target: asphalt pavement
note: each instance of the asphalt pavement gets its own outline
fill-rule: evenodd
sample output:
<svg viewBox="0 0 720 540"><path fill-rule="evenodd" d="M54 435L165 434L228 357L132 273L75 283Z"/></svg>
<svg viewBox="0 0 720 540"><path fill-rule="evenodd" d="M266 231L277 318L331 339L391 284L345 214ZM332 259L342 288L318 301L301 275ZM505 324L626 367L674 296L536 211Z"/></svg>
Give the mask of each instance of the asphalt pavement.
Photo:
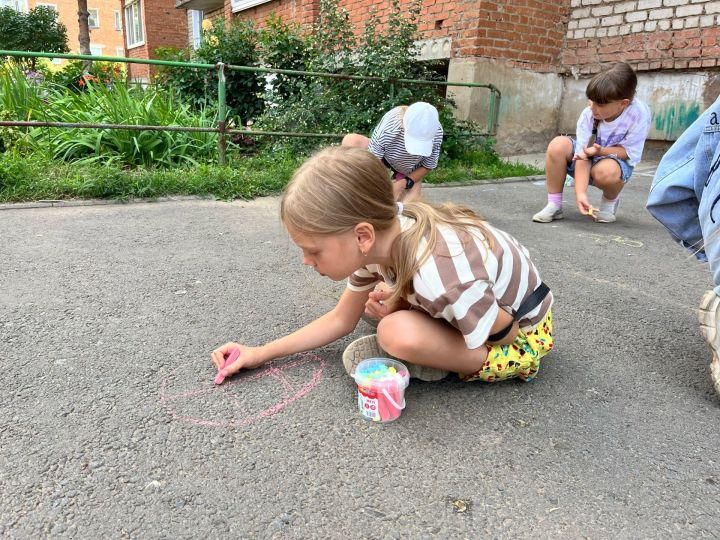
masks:
<svg viewBox="0 0 720 540"><path fill-rule="evenodd" d="M0 214L0 535L5 538L547 538L717 538L720 534L720 402L708 378L709 353L698 330L696 306L711 282L709 270L680 249L644 209L653 164L639 167L623 195L617 224L597 224L576 212L571 189L566 195L566 220L536 225L529 218L546 203L543 182L523 181L425 189L428 200L464 202L525 243L554 295L555 348L532 383L465 384L451 378L433 384L413 380L406 392L407 408L396 422L385 425L368 423L358 414L355 382L345 374L340 359L344 346L370 329L362 322L351 336L311 353L283 359L215 386L209 351L229 339L257 344L283 335L331 308L343 287L307 270L278 220L278 198L229 202L201 200L82 206L4 206Z"/></svg>

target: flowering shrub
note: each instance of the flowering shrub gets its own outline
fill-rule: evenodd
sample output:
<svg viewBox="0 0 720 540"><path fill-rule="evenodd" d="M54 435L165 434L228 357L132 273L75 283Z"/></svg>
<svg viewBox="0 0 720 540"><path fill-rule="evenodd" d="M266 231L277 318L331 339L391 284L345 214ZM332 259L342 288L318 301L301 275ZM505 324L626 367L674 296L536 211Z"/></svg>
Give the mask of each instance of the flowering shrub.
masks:
<svg viewBox="0 0 720 540"><path fill-rule="evenodd" d="M111 88L116 84L124 81L126 69L123 64L119 63L103 62L93 62L89 72L85 72L85 67L83 61L71 61L62 70L48 74L48 79L55 83L78 92L87 89L88 85L92 83L101 84L107 88Z"/></svg>

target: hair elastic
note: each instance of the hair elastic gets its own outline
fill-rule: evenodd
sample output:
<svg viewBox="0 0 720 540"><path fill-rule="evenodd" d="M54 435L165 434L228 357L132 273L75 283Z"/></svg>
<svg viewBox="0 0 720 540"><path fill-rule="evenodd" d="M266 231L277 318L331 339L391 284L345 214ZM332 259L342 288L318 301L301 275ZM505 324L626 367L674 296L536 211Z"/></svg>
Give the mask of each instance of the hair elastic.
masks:
<svg viewBox="0 0 720 540"><path fill-rule="evenodd" d="M402 202L396 202L397 210L398 208L397 215L402 215L404 210L404 206Z"/></svg>

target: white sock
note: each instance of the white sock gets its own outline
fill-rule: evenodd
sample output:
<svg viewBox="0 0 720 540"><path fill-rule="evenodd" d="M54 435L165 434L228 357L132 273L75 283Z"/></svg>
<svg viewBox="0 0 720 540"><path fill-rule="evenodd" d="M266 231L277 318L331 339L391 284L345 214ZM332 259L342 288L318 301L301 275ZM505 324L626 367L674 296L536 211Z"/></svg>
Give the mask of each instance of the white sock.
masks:
<svg viewBox="0 0 720 540"><path fill-rule="evenodd" d="M605 198L606 197L602 195L600 205L600 212L608 212L614 214L616 213L619 202L620 197L610 200Z"/></svg>

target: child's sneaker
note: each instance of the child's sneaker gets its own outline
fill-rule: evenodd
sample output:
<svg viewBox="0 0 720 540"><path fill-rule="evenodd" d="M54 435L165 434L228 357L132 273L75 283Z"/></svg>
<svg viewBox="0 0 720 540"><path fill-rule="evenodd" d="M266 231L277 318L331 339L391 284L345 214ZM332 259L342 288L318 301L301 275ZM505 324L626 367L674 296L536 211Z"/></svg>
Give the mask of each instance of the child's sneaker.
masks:
<svg viewBox="0 0 720 540"><path fill-rule="evenodd" d="M557 206L553 203L549 202L542 210L534 215L532 219L535 222L545 223L549 223L555 220L563 219L563 215L562 208Z"/></svg>
<svg viewBox="0 0 720 540"><path fill-rule="evenodd" d="M699 312L699 318L700 328L702 335L712 352L713 356L710 368L711 376L717 392L720 393L720 332L718 332L718 323L720 319L718 312L720 308L720 297L712 290L705 293L701 301Z"/></svg>
<svg viewBox="0 0 720 540"><path fill-rule="evenodd" d="M345 350L343 354L343 364L348 374L352 376L355 371L357 366L361 361L369 358L384 357L393 358L383 350L379 346L376 335L369 335L358 339L352 342ZM405 364L408 369L410 377L429 382L441 380L447 376L449 372L444 370L417 365L406 362Z"/></svg>

